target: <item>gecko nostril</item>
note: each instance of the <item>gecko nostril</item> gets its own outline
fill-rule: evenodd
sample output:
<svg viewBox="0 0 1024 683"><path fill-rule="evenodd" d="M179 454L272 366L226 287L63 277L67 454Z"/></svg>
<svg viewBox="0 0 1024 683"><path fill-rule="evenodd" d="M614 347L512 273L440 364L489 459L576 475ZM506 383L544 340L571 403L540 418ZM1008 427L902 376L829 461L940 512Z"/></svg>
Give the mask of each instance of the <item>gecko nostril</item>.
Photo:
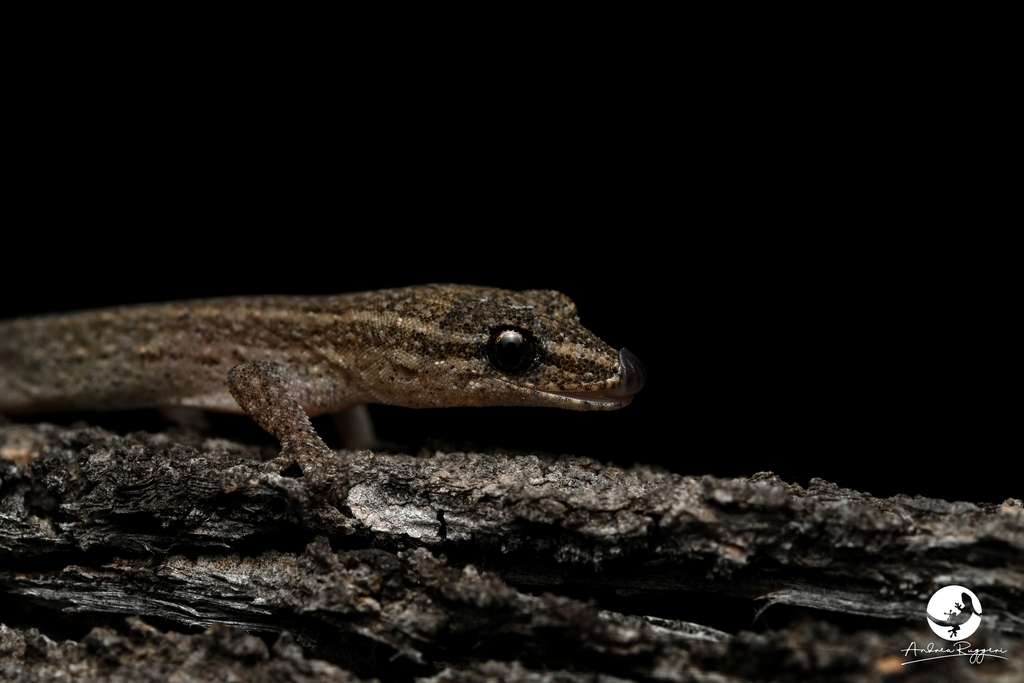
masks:
<svg viewBox="0 0 1024 683"><path fill-rule="evenodd" d="M632 395L640 391L643 387L646 381L646 372L644 367L640 360L625 348L621 348L619 355L622 383L615 393L618 395Z"/></svg>

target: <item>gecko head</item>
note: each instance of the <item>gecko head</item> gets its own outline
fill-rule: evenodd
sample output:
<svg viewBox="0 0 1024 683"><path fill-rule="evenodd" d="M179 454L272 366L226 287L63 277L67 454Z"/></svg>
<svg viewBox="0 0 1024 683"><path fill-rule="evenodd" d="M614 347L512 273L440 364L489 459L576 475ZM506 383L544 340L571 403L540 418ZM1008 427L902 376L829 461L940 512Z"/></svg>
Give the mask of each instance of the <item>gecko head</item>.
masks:
<svg viewBox="0 0 1024 683"><path fill-rule="evenodd" d="M554 345L537 342L533 330L517 327L500 327L493 332L487 344L488 359L500 375L495 379L500 383L501 393L508 395L514 404L558 407L576 410L612 410L627 406L646 381L645 371L639 359L625 347L617 353L617 364L613 366L608 362L616 356L600 350L595 353L588 353L593 347L565 348L566 342ZM541 375L528 376L535 367L545 372Z"/></svg>
<svg viewBox="0 0 1024 683"><path fill-rule="evenodd" d="M407 383L410 395L401 403L410 407L447 406L547 406L575 410L614 410L628 405L647 379L641 362L627 350L616 351L580 324L575 305L567 296L557 291L535 290L518 292L498 289L453 285L432 285L418 288L415 307L397 304L401 311L397 317L406 328L399 336L408 340L416 337L408 331L415 326L422 343L401 350L391 384ZM388 402L396 403L395 396L388 396Z"/></svg>

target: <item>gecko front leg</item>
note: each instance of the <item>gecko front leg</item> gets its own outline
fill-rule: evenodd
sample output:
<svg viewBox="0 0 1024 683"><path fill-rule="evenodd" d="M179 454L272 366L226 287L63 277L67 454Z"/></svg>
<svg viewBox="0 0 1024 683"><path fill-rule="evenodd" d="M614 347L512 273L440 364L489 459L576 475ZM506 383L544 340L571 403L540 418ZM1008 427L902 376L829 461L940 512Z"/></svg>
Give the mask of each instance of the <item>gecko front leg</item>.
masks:
<svg viewBox="0 0 1024 683"><path fill-rule="evenodd" d="M302 471L304 477L317 489L326 489L342 474L335 453L328 448L313 428L308 416L295 397L301 388L295 375L285 366L269 361L247 361L234 366L228 373L227 386L238 405L261 427L280 441L282 448L278 461L279 470L283 471L294 464Z"/></svg>

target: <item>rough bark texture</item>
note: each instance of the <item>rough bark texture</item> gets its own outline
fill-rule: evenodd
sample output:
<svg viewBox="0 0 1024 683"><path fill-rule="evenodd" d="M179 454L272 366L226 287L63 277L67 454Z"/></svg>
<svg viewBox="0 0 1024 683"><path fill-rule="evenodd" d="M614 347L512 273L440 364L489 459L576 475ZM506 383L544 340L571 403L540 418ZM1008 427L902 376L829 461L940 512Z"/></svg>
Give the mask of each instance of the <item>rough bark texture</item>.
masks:
<svg viewBox="0 0 1024 683"><path fill-rule="evenodd" d="M640 467L629 472L584 458L505 454L438 453L415 456L339 452L350 479L330 493L265 465L274 451L180 434L112 434L99 429L7 424L0 428L0 663L2 680L320 680L663 680L1024 680L1024 508L1018 499L988 506L900 496L884 500L815 480L807 490L762 472L746 480L680 476ZM922 613L930 595L948 583L970 586L982 600L983 623L971 645L1008 651L973 666L965 657L903 665L906 644L934 641Z"/></svg>

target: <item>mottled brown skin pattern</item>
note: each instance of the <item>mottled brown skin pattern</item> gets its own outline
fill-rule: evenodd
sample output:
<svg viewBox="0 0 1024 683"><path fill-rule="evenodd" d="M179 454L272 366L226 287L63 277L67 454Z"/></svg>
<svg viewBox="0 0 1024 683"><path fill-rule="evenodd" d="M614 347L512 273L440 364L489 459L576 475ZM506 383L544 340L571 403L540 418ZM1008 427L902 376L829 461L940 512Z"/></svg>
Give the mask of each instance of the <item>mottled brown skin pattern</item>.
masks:
<svg viewBox="0 0 1024 683"><path fill-rule="evenodd" d="M616 388L620 382L618 353L580 325L575 307L565 295L551 291L518 292L462 285L430 285L326 297L255 297L216 299L127 307L0 322L0 412L12 413L184 406L224 412L242 412L225 387L229 368L246 361L267 360L289 368L290 388L309 416L339 411L365 402L418 408L429 407L514 405L553 406L579 410L619 408L630 398L599 404L573 402L539 392L595 392ZM532 329L540 345L538 359L522 373L498 371L489 361L485 350L492 330L506 325Z"/></svg>
<svg viewBox="0 0 1024 683"><path fill-rule="evenodd" d="M324 297L240 297L126 307L0 322L0 413L18 414L72 410L105 410L180 406L226 412L245 412L284 442L279 423L305 417L344 410L368 402L416 408L502 405L553 406L576 410L611 410L627 405L643 380L624 387L620 355L581 325L574 305L563 293L539 290L520 292L465 285L429 285ZM514 373L501 370L490 361L487 348L497 329L520 329L535 342L536 354L531 364ZM297 423L292 434L315 432Z"/></svg>

